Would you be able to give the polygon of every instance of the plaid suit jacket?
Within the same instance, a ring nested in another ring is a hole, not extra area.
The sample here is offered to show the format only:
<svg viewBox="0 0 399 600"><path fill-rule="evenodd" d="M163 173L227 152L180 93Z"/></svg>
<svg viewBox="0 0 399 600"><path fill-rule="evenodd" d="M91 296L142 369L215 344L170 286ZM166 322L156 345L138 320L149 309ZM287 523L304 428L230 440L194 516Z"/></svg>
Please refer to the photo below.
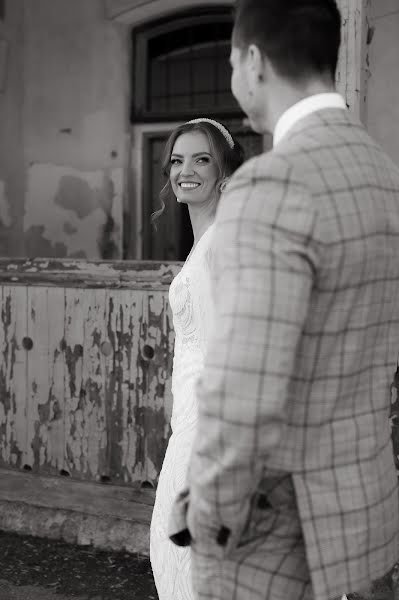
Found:
<svg viewBox="0 0 399 600"><path fill-rule="evenodd" d="M186 520L193 539L194 579L199 598L254 598L279 597L302 598L309 594L298 548L302 543L310 587L318 600L340 597L344 592L359 591L387 572L398 558L398 498L389 422L390 388L399 348L399 170L348 111L325 108L300 120L271 152L250 160L235 173L220 203L215 226L215 276L216 328L211 334L204 370L198 384L199 422L187 479L190 493ZM227 575L226 565L237 567L229 590L227 583L207 587L206 581ZM207 556L220 567L217 575L204 561ZM280 494L273 496L274 482L284 481ZM301 531L291 525L298 519ZM291 488L283 474L290 474ZM250 561L251 570L240 567ZM289 514L284 525L278 520Z"/></svg>

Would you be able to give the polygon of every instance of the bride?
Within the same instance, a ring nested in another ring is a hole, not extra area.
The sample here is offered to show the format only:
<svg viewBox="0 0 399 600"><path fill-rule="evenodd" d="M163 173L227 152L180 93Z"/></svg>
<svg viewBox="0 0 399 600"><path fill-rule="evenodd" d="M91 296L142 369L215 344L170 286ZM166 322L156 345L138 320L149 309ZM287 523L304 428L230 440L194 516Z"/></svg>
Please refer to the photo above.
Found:
<svg viewBox="0 0 399 600"><path fill-rule="evenodd" d="M163 172L168 181L161 192L162 208L154 214L153 219L161 215L165 207L165 201L176 200L187 204L194 236L194 245L182 268L171 284L169 294L175 332L175 343L172 380L173 408L171 422L172 430L159 479L150 532L150 556L155 582L160 600L195 600L191 585L190 562L190 547L177 547L168 539L168 520L174 500L185 485L186 472L196 427L197 411L194 389L196 381L202 368L206 343L213 324L213 305L211 291L212 236L213 226L220 195L229 177L243 162L243 149L223 125L211 119L201 118L189 122L176 128L166 143L163 162Z"/></svg>

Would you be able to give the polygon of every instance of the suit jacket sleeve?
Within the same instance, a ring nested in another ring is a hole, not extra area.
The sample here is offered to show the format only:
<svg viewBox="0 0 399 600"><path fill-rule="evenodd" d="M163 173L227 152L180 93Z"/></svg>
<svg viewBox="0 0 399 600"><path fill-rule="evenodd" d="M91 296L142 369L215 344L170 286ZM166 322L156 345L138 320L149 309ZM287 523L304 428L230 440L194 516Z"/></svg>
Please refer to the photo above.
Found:
<svg viewBox="0 0 399 600"><path fill-rule="evenodd" d="M314 204L307 190L292 178L288 166L279 177L268 176L267 157L263 156L247 162L233 177L219 207L214 234L215 246L214 295L216 302L215 327L208 346L203 374L198 383L199 422L190 463L188 478L190 497L187 516L187 523L194 542L208 553L214 548L215 552L227 554L235 547L245 525L251 499L271 452L281 441L288 387L293 369L296 351L308 310L310 294L319 259L318 248L313 235L317 220Z"/></svg>

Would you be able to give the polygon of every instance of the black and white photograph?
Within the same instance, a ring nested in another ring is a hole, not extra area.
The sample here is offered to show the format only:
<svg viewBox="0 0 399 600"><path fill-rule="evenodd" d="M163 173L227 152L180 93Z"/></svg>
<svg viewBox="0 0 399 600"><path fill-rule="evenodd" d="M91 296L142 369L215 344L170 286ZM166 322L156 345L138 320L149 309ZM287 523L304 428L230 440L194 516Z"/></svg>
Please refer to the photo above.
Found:
<svg viewBox="0 0 399 600"><path fill-rule="evenodd" d="M399 600L399 0L0 0L0 600Z"/></svg>

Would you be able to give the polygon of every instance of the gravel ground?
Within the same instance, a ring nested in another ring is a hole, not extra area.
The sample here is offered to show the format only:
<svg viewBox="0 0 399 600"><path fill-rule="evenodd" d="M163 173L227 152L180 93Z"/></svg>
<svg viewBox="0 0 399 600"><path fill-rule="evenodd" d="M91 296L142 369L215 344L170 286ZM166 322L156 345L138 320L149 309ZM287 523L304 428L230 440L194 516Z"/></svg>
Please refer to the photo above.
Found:
<svg viewBox="0 0 399 600"><path fill-rule="evenodd" d="M0 600L88 600L87 596L81 597L60 595L58 592L54 592L47 588L40 586L15 586L6 581L0 579ZM91 600L101 600L100 597L92 597Z"/></svg>
<svg viewBox="0 0 399 600"><path fill-rule="evenodd" d="M57 540L49 540L0 531L0 600L158 600L157 594L148 557L121 552L110 552L97 550L91 547L74 546ZM399 564L390 575L375 582L369 593L363 596L355 594L349 595L349 600L399 600Z"/></svg>
<svg viewBox="0 0 399 600"><path fill-rule="evenodd" d="M100 551L89 547L73 546L57 540L49 540L0 531L0 600L27 600L31 597L46 600L69 598L76 598L92 600L158 600L149 560L146 556L128 554L124 552L112 552ZM34 590L40 586L43 590L40 596L34 595Z"/></svg>

